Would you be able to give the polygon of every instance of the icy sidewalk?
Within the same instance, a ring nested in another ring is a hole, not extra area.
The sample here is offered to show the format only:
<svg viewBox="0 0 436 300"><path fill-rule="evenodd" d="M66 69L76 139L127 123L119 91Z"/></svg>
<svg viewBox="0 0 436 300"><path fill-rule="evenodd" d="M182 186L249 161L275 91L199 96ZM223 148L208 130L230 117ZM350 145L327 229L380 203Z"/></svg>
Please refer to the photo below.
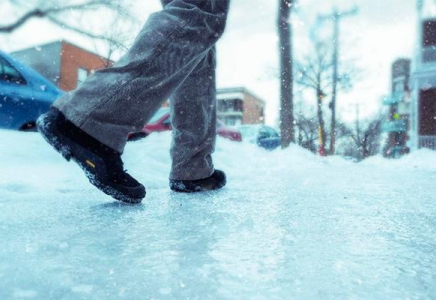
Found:
<svg viewBox="0 0 436 300"><path fill-rule="evenodd" d="M170 192L166 185L169 168L169 134L154 135L140 142L130 144L125 152L126 168L146 184L148 193L142 206L121 205L97 191L89 184L76 166L66 163L35 134L0 131L0 299L436 299L436 153L422 150L396 162L376 157L358 165L338 158L322 159L295 147L285 151L267 152L252 146L220 140L215 157L216 166L226 171L229 178L229 185L221 191L194 195L181 195Z"/></svg>

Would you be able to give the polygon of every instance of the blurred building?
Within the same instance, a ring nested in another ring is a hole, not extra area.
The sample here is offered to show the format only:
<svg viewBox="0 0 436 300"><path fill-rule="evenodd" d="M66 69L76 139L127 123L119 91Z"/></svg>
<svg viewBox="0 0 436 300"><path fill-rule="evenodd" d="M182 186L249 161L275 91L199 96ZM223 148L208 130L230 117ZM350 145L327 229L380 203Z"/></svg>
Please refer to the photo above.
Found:
<svg viewBox="0 0 436 300"><path fill-rule="evenodd" d="M412 117L411 143L414 148L428 148L436 150L436 12L436 3L433 1L418 0L418 43L417 52L414 61L412 91Z"/></svg>
<svg viewBox="0 0 436 300"><path fill-rule="evenodd" d="M97 70L106 68L112 66L114 62L66 41L65 40L26 49L12 53L13 56L22 62L30 66L52 82L62 90L67 91L73 90L91 74ZM217 115L226 125L233 126L244 124L264 124L265 101L260 98L245 88L242 87L217 89ZM168 101L165 101L161 106L169 106Z"/></svg>
<svg viewBox="0 0 436 300"><path fill-rule="evenodd" d="M226 88L217 90L217 115L227 126L236 126L244 124L265 124L265 101L257 96L247 89L242 87L237 87L235 88Z"/></svg>
<svg viewBox="0 0 436 300"><path fill-rule="evenodd" d="M66 41L58 41L51 43L26 49L12 53L13 56L22 62L30 66L52 82L62 90L67 91L73 90L91 74L95 71L101 69L106 68L113 65L113 62L101 56L70 43Z"/></svg>
<svg viewBox="0 0 436 300"><path fill-rule="evenodd" d="M265 108L265 101L260 98L244 87L236 87L232 88L227 88L217 89L217 117L229 126L237 126L245 124L265 124L265 118L264 114ZM169 100L163 102L162 107L170 107Z"/></svg>
<svg viewBox="0 0 436 300"><path fill-rule="evenodd" d="M387 121L383 125L383 131L388 133L388 139L385 151L385 155L392 157L397 157L403 154L408 153L410 149L408 148L407 143L409 138L411 106L410 85L411 60L407 59L398 59L392 64L391 81L391 92L390 96L384 98L383 103L389 107L388 112Z"/></svg>

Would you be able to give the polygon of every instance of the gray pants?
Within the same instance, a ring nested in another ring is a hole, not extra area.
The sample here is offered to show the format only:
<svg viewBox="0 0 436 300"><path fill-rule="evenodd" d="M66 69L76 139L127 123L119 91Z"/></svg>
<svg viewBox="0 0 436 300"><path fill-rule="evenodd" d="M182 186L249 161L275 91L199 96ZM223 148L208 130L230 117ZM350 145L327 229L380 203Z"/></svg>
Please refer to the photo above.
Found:
<svg viewBox="0 0 436 300"><path fill-rule="evenodd" d="M98 71L92 75L76 90L62 97L53 104L74 124L104 144L122 153L124 149L128 133L140 131L165 100L170 99L173 142L171 147L172 165L170 179L183 180L194 180L209 177L214 171L211 155L214 150L216 129L215 44L224 31L230 0L163 0L165 7L162 11L152 14L136 39L131 49L111 68Z"/></svg>

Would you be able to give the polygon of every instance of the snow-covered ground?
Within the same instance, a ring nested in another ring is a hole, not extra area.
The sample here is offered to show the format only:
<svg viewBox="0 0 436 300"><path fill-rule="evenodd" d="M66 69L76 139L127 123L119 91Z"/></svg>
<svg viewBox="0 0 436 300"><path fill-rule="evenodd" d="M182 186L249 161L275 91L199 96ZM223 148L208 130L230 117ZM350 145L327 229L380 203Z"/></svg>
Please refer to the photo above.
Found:
<svg viewBox="0 0 436 300"><path fill-rule="evenodd" d="M220 139L215 156L216 166L228 172L228 186L220 191L192 195L176 194L167 189L170 160L168 152L171 134L155 134L144 140L129 144L124 155L127 169L147 186L147 197L142 205L122 205L93 188L73 163L67 163L36 134L0 131L0 299L282 299L436 299L436 152L418 151L400 160L390 161L377 157L357 164L337 158L321 159L295 146L283 151L266 152L253 146Z"/></svg>

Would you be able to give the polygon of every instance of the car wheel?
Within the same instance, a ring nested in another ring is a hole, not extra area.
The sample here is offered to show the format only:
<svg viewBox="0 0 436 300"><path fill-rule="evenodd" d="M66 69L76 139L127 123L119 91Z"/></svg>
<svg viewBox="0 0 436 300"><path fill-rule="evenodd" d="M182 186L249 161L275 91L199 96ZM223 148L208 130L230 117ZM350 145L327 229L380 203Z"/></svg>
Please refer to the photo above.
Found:
<svg viewBox="0 0 436 300"><path fill-rule="evenodd" d="M138 133L134 133L129 136L128 141L137 141L142 139L148 136L148 134L147 133L139 132Z"/></svg>

